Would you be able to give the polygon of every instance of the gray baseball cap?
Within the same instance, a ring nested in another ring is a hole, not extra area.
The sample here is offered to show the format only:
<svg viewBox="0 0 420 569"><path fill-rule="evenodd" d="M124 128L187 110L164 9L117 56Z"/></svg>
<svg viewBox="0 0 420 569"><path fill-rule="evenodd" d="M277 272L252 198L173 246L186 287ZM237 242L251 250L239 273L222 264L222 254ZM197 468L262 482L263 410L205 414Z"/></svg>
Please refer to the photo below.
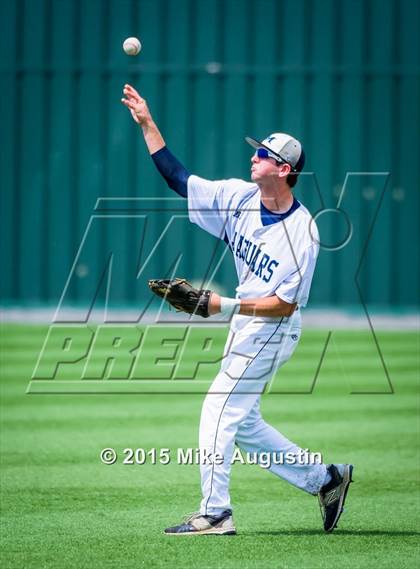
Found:
<svg viewBox="0 0 420 569"><path fill-rule="evenodd" d="M259 141L250 137L245 137L246 142L256 149L260 148L264 148L271 154L273 158L282 162L289 164L294 172L299 172L303 169L305 161L305 154L301 143L293 137L285 133L273 133L263 140Z"/></svg>

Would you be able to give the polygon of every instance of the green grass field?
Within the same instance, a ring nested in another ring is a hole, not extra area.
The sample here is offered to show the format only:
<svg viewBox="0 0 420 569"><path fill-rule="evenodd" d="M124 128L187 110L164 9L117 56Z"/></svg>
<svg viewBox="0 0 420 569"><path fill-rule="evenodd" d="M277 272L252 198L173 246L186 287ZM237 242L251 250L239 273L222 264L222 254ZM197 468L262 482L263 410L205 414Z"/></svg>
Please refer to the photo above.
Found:
<svg viewBox="0 0 420 569"><path fill-rule="evenodd" d="M169 537L162 535L162 529L179 521L183 514L196 510L200 499L198 466L160 465L103 465L98 456L103 447L114 447L121 456L123 448L195 447L202 395L129 395L49 395L25 394L47 327L8 325L2 326L1 405L1 501L2 515L1 566L13 568L93 567L238 568L415 568L419 562L419 445L418 336L412 333L380 332L378 338L395 393L384 393L390 389L372 339L367 332L340 332L333 335L312 394L286 393L309 391L327 333L307 330L291 362L284 367L276 380L276 392L263 396L263 417L302 447L321 452L327 462L353 462L355 483L350 487L346 508L337 530L331 535L323 534L317 501L256 466L233 466L231 490L238 536L232 537ZM216 368L207 365L204 379L210 379ZM198 350L187 355L193 361L200 356ZM218 329L222 342L226 331ZM376 392L355 395L352 391Z"/></svg>

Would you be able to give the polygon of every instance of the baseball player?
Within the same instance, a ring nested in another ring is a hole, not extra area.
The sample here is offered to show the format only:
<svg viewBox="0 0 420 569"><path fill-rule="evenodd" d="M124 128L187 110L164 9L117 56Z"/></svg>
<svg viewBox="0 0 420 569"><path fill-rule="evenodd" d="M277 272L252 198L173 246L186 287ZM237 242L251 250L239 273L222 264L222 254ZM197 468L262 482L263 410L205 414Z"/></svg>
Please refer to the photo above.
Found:
<svg viewBox="0 0 420 569"><path fill-rule="evenodd" d="M338 523L352 476L353 466L348 464L326 464L299 460L305 452L263 420L260 411L260 397L276 370L290 358L297 346L301 331L301 308L306 305L319 248L319 239L316 226L307 210L293 195L292 190L304 165L305 155L300 142L287 134L275 133L261 141L251 138L245 140L256 150L251 159L251 183L237 179L209 181L190 174L170 152L150 113L146 102L132 86L125 84L121 101L129 109L134 120L141 127L148 149L157 168L170 187L188 200L189 220L216 237L225 240L233 255L239 282L235 298L222 297L210 290L198 290L182 279L149 281L151 289L178 309L203 316L231 315L231 325L220 370L204 400L200 422L199 447L210 459L200 463L202 495L200 510L184 519L183 523L165 530L168 535L236 534L229 493L229 483L231 464L236 445L246 453L270 453L276 458L268 468L271 472L299 488L319 498L325 531L331 532ZM283 461L278 457L287 456L297 459Z"/></svg>

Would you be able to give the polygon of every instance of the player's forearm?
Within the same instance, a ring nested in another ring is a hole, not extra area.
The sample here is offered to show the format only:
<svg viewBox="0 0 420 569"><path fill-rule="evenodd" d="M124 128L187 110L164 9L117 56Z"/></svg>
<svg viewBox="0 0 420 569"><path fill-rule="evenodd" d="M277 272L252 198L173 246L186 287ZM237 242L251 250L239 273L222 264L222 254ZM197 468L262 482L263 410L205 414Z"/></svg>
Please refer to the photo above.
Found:
<svg viewBox="0 0 420 569"><path fill-rule="evenodd" d="M165 142L157 126L153 120L151 120L144 123L140 124L146 144L150 154L154 154L156 152L160 150L165 146Z"/></svg>
<svg viewBox="0 0 420 569"><path fill-rule="evenodd" d="M265 317L288 317L292 315L296 307L297 303L291 304L284 301L275 295L270 297L247 299L241 299L238 303L238 308L236 312L242 315ZM209 310L212 315L221 312L222 308L222 297L212 292L209 305Z"/></svg>
<svg viewBox="0 0 420 569"><path fill-rule="evenodd" d="M239 314L251 316L270 317L288 317L292 315L296 307L296 304L290 304L280 300L278 297L266 297L268 298L244 299L241 300Z"/></svg>

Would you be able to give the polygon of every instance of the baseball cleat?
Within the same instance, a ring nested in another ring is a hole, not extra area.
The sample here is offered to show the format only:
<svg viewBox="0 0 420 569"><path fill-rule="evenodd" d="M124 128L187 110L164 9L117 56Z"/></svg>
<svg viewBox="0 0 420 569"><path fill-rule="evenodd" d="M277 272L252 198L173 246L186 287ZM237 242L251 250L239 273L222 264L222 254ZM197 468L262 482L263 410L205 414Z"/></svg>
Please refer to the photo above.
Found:
<svg viewBox="0 0 420 569"><path fill-rule="evenodd" d="M333 464L326 467L331 476L331 480L326 485L322 487L318 495L321 512L325 532L332 532L337 525L340 517L344 509L344 504L349 486L352 480L353 465L346 464L334 465Z"/></svg>
<svg viewBox="0 0 420 569"><path fill-rule="evenodd" d="M165 529L164 533L168 535L236 535L236 530L233 524L232 511L230 510L226 510L218 516L202 515L199 513L194 513L186 517L182 524Z"/></svg>

